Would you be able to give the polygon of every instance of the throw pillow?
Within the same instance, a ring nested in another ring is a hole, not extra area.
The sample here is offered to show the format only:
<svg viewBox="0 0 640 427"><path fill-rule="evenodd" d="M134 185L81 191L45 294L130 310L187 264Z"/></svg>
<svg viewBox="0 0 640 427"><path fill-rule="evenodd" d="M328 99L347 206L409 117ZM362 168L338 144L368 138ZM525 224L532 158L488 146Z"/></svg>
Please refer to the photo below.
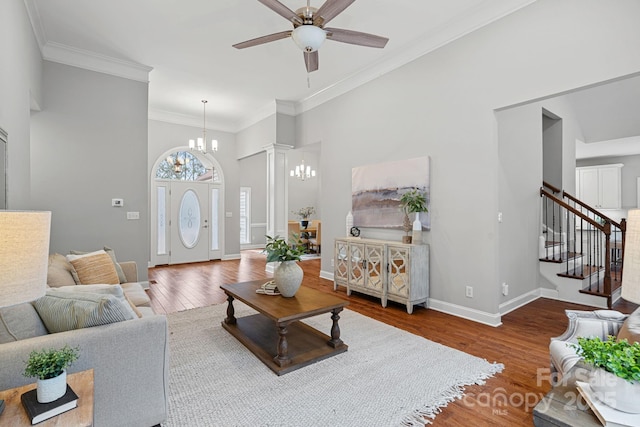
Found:
<svg viewBox="0 0 640 427"><path fill-rule="evenodd" d="M44 296L36 300L33 304L49 333L55 333L113 323L133 319L128 309L113 295L98 294L85 292L68 292L50 288Z"/></svg>
<svg viewBox="0 0 640 427"><path fill-rule="evenodd" d="M47 331L42 321L31 303L24 303L0 309L0 344L17 341L44 335L47 335Z"/></svg>
<svg viewBox="0 0 640 427"><path fill-rule="evenodd" d="M640 342L640 308L637 308L625 321L622 327L618 333L617 338L620 340L627 339L629 343Z"/></svg>
<svg viewBox="0 0 640 427"><path fill-rule="evenodd" d="M114 295L128 311L132 318L141 317L138 314L137 308L132 304L120 285L98 284L90 284L92 285L74 286L70 286L55 288L59 291L66 292L84 292L107 295Z"/></svg>
<svg viewBox="0 0 640 427"><path fill-rule="evenodd" d="M73 266L77 274L81 284L120 284L117 272L110 256L104 250L101 250L80 255L67 254L67 258Z"/></svg>
<svg viewBox="0 0 640 427"><path fill-rule="evenodd" d="M123 270L117 261L114 250L110 247L104 246L103 249L111 258L114 264L120 283L126 283L127 279ZM69 254L76 255L83 255L89 253L87 252L71 250Z"/></svg>
<svg viewBox="0 0 640 427"><path fill-rule="evenodd" d="M73 268L65 256L57 253L49 255L47 275L47 284L51 287L68 286L77 284L73 276Z"/></svg>

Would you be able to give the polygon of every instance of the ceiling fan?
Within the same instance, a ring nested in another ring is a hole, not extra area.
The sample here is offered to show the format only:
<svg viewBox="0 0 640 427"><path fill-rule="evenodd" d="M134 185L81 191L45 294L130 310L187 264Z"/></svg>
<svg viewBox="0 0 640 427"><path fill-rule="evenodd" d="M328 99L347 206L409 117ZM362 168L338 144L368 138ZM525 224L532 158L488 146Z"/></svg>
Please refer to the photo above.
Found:
<svg viewBox="0 0 640 427"><path fill-rule="evenodd" d="M291 36L294 41L303 51L306 68L309 73L317 70L319 63L317 49L321 46L325 39L362 46L381 48L385 47L388 38L366 33L343 29L333 28L325 28L325 25L352 4L356 0L328 0L318 9L310 6L310 0L307 0L307 6L293 11L277 0L258 0L258 1L285 18L293 24L293 29L259 37L232 45L238 49L242 49L286 38Z"/></svg>

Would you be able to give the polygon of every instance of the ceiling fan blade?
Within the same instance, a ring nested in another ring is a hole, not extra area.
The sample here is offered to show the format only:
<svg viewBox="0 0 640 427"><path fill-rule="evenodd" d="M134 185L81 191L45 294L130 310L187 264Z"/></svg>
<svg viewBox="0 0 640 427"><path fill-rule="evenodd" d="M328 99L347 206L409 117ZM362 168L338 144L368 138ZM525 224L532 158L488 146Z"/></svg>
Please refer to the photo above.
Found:
<svg viewBox="0 0 640 427"><path fill-rule="evenodd" d="M319 26L325 25L352 4L356 0L328 0L315 12L314 17L313 24Z"/></svg>
<svg viewBox="0 0 640 427"><path fill-rule="evenodd" d="M291 36L292 30L289 30L281 32L263 36L242 42L232 45L238 49L242 49L254 46L259 45L278 40L286 38Z"/></svg>
<svg viewBox="0 0 640 427"><path fill-rule="evenodd" d="M258 0L258 1L272 10L285 18L291 22L295 24L302 25L303 22L297 14L286 6L277 0Z"/></svg>
<svg viewBox="0 0 640 427"><path fill-rule="evenodd" d="M325 28L327 35L327 39L340 42L363 46L379 48L384 48L389 39L388 38L366 33L349 30L333 28Z"/></svg>
<svg viewBox="0 0 640 427"><path fill-rule="evenodd" d="M304 52L303 51L306 68L308 73L318 70L319 64L319 58L318 51L314 51L312 52Z"/></svg>

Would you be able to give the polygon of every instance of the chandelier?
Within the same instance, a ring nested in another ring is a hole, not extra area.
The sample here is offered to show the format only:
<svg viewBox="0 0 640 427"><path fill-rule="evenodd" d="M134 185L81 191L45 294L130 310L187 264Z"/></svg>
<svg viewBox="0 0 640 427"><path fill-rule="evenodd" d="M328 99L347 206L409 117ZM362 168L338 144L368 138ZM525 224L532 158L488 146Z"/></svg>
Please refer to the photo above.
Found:
<svg viewBox="0 0 640 427"><path fill-rule="evenodd" d="M165 159L172 167L174 173L180 175L183 170L183 166L190 162L189 158L185 156L181 156L176 152L175 157L170 155Z"/></svg>
<svg viewBox="0 0 640 427"><path fill-rule="evenodd" d="M303 158L300 165L296 165L295 168L290 171L290 176L300 179L302 182L309 178L316 176L316 171L311 169L311 166L306 166Z"/></svg>
<svg viewBox="0 0 640 427"><path fill-rule="evenodd" d="M205 155L207 153L206 130L206 106L207 100L202 100L203 106L203 137L196 140L192 139L189 140L189 148L192 150L196 149ZM216 152L218 149L218 141L214 139L211 142L211 151Z"/></svg>

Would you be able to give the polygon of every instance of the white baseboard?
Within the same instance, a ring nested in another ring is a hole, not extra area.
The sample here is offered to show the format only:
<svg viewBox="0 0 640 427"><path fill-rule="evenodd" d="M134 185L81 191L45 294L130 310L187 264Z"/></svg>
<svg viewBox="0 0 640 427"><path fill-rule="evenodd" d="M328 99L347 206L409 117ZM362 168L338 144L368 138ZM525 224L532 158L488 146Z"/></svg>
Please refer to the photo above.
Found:
<svg viewBox="0 0 640 427"><path fill-rule="evenodd" d="M541 290L545 288L539 288L534 290L507 301L504 302L499 305L499 311L501 316L506 314L519 308L541 297Z"/></svg>
<svg viewBox="0 0 640 427"><path fill-rule="evenodd" d="M334 275L333 271L327 271L321 270L319 276L324 279L326 279L332 281L334 280Z"/></svg>
<svg viewBox="0 0 640 427"><path fill-rule="evenodd" d="M260 244L241 244L240 250L252 249L264 249L265 245L264 243Z"/></svg>
<svg viewBox="0 0 640 427"><path fill-rule="evenodd" d="M500 313L490 313L454 304L429 298L428 303L428 308L448 314L463 318L494 327L502 325Z"/></svg>
<svg viewBox="0 0 640 427"><path fill-rule="evenodd" d="M223 261L228 260L234 260L241 259L241 255L239 253L237 254L225 254L222 258Z"/></svg>

